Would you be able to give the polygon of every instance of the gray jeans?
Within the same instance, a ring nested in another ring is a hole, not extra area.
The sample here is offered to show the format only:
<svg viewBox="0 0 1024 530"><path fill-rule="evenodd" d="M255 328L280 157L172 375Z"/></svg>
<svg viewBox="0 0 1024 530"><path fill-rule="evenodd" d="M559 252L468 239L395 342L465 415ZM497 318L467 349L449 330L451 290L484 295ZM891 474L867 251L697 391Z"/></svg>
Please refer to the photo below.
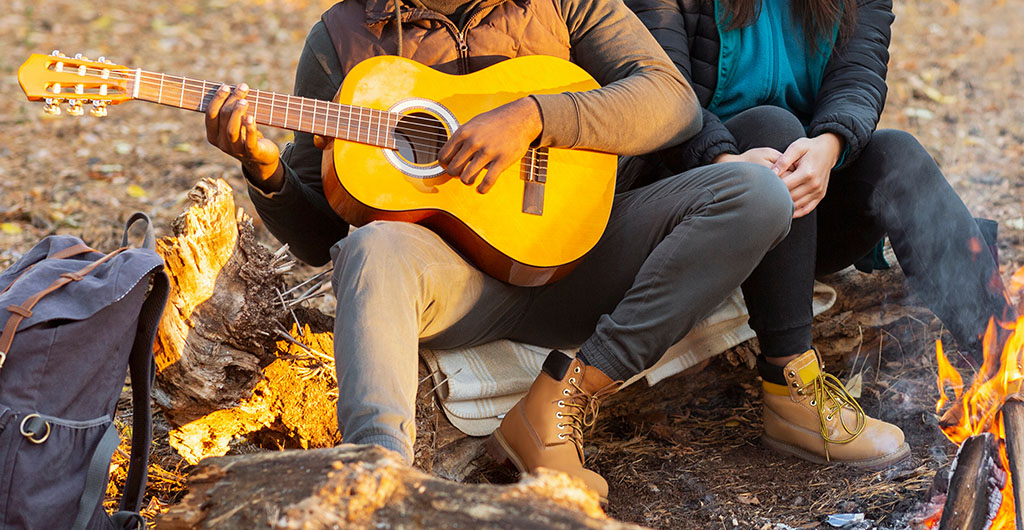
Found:
<svg viewBox="0 0 1024 530"><path fill-rule="evenodd" d="M555 348L581 347L583 357L614 379L625 379L653 365L664 352L738 287L769 249L787 235L793 208L786 186L766 168L743 162L698 168L616 196L609 223L599 243L567 277L551 285L529 288L512 286L489 277L465 261L430 230L409 223L376 222L360 228L332 248L337 309L334 342L339 385L338 421L346 442L376 444L398 451L412 462L419 344L440 349L468 346L504 338Z"/></svg>

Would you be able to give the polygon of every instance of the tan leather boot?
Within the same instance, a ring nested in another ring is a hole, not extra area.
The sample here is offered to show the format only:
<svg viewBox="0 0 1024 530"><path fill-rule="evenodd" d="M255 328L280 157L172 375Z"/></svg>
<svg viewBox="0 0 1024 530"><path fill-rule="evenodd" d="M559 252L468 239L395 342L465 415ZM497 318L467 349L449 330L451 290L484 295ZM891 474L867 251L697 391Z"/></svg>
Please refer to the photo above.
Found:
<svg viewBox="0 0 1024 530"><path fill-rule="evenodd" d="M879 469L897 463L910 455L910 449L900 428L894 425L868 417L838 379L823 371L816 351L811 349L790 362L783 368L788 387L769 382L763 382L764 396L763 418L765 431L763 439L766 445L816 463L838 462L864 468Z"/></svg>
<svg viewBox="0 0 1024 530"><path fill-rule="evenodd" d="M613 381L596 367L584 365L579 359L571 359L560 352L553 350L544 364L544 368L527 393L506 415L488 442L488 452L500 464L511 463L521 472L533 472L538 466L561 471L580 479L597 492L602 502L606 502L608 489L606 481L597 473L584 468L583 429L592 426L597 413L600 399L617 391L622 381Z"/></svg>

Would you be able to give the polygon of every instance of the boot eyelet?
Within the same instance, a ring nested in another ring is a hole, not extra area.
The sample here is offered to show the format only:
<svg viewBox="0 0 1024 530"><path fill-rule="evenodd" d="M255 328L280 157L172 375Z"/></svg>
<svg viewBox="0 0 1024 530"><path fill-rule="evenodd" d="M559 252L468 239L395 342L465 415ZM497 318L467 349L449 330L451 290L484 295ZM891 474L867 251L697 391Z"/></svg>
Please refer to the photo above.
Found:
<svg viewBox="0 0 1024 530"><path fill-rule="evenodd" d="M832 421L834 418L834 414L829 414L826 418L827 421Z"/></svg>
<svg viewBox="0 0 1024 530"><path fill-rule="evenodd" d="M795 371L792 371L792 369L789 373L789 377L795 377L796 375Z"/></svg>
<svg viewBox="0 0 1024 530"><path fill-rule="evenodd" d="M576 381L575 378L570 378L568 383L575 384Z"/></svg>
<svg viewBox="0 0 1024 530"><path fill-rule="evenodd" d="M565 406L564 401L560 400L557 403L558 407L560 408L564 408Z"/></svg>
<svg viewBox="0 0 1024 530"><path fill-rule="evenodd" d="M558 439L563 440L565 440L565 436L566 437L564 433L561 433L557 435Z"/></svg>
<svg viewBox="0 0 1024 530"><path fill-rule="evenodd" d="M568 389L564 389L563 391L563 395L565 396L569 396L570 394L570 390Z"/></svg>
<svg viewBox="0 0 1024 530"><path fill-rule="evenodd" d="M801 389L797 391L797 394L803 396L804 394L804 393L803 389Z"/></svg>
<svg viewBox="0 0 1024 530"><path fill-rule="evenodd" d="M560 429L564 428L564 424L562 423L557 423L557 428Z"/></svg>
<svg viewBox="0 0 1024 530"><path fill-rule="evenodd" d="M816 400L812 399L810 402L811 407L812 406L816 406Z"/></svg>
<svg viewBox="0 0 1024 530"><path fill-rule="evenodd" d="M795 381L791 383L791 385L792 387L797 388L799 386L797 382Z"/></svg>
<svg viewBox="0 0 1024 530"><path fill-rule="evenodd" d="M563 416L561 412L556 412L555 416L560 419L564 417Z"/></svg>
<svg viewBox="0 0 1024 530"><path fill-rule="evenodd" d="M579 374L581 372L581 368L578 366L577 365L574 369L574 373Z"/></svg>

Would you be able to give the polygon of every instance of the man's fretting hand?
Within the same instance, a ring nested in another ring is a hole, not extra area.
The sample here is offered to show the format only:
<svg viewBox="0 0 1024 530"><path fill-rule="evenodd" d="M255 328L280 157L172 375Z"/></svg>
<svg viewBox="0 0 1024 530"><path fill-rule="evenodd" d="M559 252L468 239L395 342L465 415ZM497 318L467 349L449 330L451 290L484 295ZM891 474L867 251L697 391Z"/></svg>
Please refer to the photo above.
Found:
<svg viewBox="0 0 1024 530"><path fill-rule="evenodd" d="M477 187L478 192L485 193L491 189L499 175L505 170L522 159L531 144L542 132L542 124L539 106L533 98L524 97L474 117L457 129L439 152L438 161L448 174L459 178L467 185L472 185L482 171L486 170L486 174Z"/></svg>
<svg viewBox="0 0 1024 530"><path fill-rule="evenodd" d="M279 161L279 149L274 142L263 137L257 128L254 116L248 112L249 108L248 102L245 98L250 88L243 83L231 91L225 84L220 87L211 100L207 109L205 122L208 142L241 162L252 184L267 193L280 190L283 184L284 172Z"/></svg>

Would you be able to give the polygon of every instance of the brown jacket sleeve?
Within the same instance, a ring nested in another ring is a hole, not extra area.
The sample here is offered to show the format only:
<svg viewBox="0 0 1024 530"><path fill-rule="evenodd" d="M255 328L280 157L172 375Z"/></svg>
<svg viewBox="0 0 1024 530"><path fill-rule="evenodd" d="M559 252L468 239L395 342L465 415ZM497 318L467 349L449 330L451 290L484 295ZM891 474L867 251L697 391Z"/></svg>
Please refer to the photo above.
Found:
<svg viewBox="0 0 1024 530"><path fill-rule="evenodd" d="M603 87L592 91L533 96L540 106L544 128L540 140L542 146L587 148L623 155L642 154L684 141L701 129L701 109L694 92L646 28L620 0L558 0L570 34L573 61L593 76Z"/></svg>

